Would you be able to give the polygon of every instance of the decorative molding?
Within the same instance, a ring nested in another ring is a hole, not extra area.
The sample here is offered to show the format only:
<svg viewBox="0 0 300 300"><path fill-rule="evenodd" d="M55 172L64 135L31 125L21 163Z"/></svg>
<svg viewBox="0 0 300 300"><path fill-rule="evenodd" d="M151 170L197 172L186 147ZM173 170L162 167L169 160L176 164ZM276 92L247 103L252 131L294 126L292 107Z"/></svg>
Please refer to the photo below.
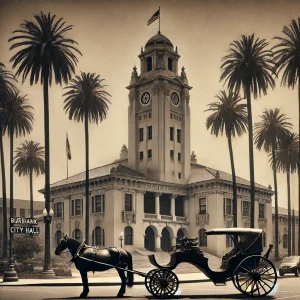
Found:
<svg viewBox="0 0 300 300"><path fill-rule="evenodd" d="M80 225L80 224L79 220L75 220L75 229L79 229Z"/></svg>
<svg viewBox="0 0 300 300"><path fill-rule="evenodd" d="M101 225L101 221L103 220L98 218L94 220L94 226L96 227Z"/></svg>
<svg viewBox="0 0 300 300"><path fill-rule="evenodd" d="M123 211L122 213L122 217L123 223L125 223L129 225L131 224L135 224L136 222L136 212L130 211Z"/></svg>
<svg viewBox="0 0 300 300"><path fill-rule="evenodd" d="M262 229L264 229L265 228L267 223L267 219L258 219L259 228Z"/></svg>
<svg viewBox="0 0 300 300"><path fill-rule="evenodd" d="M136 193L139 194L145 195L146 193L146 191L140 190L136 190Z"/></svg>
<svg viewBox="0 0 300 300"><path fill-rule="evenodd" d="M227 227L229 228L233 227L233 215L224 215L224 220Z"/></svg>
<svg viewBox="0 0 300 300"><path fill-rule="evenodd" d="M242 221L245 228L249 228L250 226L250 217L248 216L242 216Z"/></svg>
<svg viewBox="0 0 300 300"><path fill-rule="evenodd" d="M62 224L61 223L57 223L56 225L56 229L59 230L61 230L62 226Z"/></svg>
<svg viewBox="0 0 300 300"><path fill-rule="evenodd" d="M203 228L206 226L204 225L209 225L209 214L204 214L202 215L196 215L196 225L199 226L201 227L199 228Z"/></svg>

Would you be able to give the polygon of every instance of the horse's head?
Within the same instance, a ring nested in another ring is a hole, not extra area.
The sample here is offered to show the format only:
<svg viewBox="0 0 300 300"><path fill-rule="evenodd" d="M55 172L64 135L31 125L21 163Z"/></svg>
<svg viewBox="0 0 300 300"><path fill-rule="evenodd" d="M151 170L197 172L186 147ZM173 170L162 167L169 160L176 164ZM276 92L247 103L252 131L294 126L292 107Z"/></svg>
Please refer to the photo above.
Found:
<svg viewBox="0 0 300 300"><path fill-rule="evenodd" d="M59 242L55 250L55 255L60 255L62 252L63 251L68 247L67 242L67 234L65 234L65 235Z"/></svg>

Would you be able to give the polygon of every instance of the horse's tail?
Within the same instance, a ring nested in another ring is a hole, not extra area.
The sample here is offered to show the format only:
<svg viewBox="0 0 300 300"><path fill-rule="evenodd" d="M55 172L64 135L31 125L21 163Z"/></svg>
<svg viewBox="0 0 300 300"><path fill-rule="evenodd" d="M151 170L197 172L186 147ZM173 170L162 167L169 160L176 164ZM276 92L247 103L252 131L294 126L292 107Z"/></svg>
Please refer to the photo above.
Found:
<svg viewBox="0 0 300 300"><path fill-rule="evenodd" d="M130 289L133 285L134 281L134 273L132 272L127 272L127 285ZM128 257L128 270L133 270L133 266L132 257L131 252L130 254L127 250L126 252Z"/></svg>

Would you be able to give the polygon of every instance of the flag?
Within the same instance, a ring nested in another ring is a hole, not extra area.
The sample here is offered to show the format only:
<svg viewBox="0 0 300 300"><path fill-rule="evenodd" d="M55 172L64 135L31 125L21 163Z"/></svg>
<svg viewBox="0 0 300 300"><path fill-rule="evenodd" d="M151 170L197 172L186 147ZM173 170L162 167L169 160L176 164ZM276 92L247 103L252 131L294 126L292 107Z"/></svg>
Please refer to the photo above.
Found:
<svg viewBox="0 0 300 300"><path fill-rule="evenodd" d="M154 14L148 21L147 26L148 26L156 20L159 19L160 15L160 10L158 10L158 11L154 13Z"/></svg>
<svg viewBox="0 0 300 300"><path fill-rule="evenodd" d="M68 135L66 135L66 154L68 159L71 160L71 153L70 146L69 142Z"/></svg>

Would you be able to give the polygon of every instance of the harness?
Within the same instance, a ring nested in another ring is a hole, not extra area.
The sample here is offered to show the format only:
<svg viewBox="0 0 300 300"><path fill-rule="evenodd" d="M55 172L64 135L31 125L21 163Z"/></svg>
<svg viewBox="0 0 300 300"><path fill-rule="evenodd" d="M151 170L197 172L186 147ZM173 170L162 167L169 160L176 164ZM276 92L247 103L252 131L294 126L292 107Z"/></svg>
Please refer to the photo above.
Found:
<svg viewBox="0 0 300 300"><path fill-rule="evenodd" d="M85 244L85 241L83 241L79 246L74 255L71 259L69 263L73 263L80 257L82 250L83 250L87 248L93 248L93 257L91 261L93 263L92 265L94 266L96 254L97 254L98 250L102 249L101 248L97 246L89 246ZM119 254L119 260L115 267L125 265L122 254L119 248L117 247L110 247L105 249L117 249L117 250ZM93 269L93 274L95 271L93 267Z"/></svg>

